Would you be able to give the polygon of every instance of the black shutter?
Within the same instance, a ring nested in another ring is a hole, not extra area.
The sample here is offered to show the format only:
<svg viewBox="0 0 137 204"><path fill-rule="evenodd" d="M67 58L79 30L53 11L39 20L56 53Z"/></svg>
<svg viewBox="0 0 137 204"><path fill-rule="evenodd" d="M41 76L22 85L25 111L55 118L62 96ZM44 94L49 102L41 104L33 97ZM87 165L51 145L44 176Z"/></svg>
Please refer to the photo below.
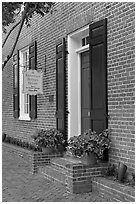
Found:
<svg viewBox="0 0 137 204"><path fill-rule="evenodd" d="M37 68L37 48L36 41L32 43L31 43L29 47L29 69L36 70ZM34 119L37 118L37 96L32 95L32 96L29 97L30 99L29 114L30 118Z"/></svg>
<svg viewBox="0 0 137 204"><path fill-rule="evenodd" d="M13 112L14 118L18 118L19 116L19 51L17 51L17 53L13 55Z"/></svg>
<svg viewBox="0 0 137 204"><path fill-rule="evenodd" d="M106 128L107 128L107 19L105 19L98 22L89 25L90 48L90 52L89 56L91 73L91 124L92 130L99 132Z"/></svg>
<svg viewBox="0 0 137 204"><path fill-rule="evenodd" d="M65 39L63 38L62 40L58 41L58 43L56 45L56 128L61 131L64 135L65 136L66 136L65 133Z"/></svg>

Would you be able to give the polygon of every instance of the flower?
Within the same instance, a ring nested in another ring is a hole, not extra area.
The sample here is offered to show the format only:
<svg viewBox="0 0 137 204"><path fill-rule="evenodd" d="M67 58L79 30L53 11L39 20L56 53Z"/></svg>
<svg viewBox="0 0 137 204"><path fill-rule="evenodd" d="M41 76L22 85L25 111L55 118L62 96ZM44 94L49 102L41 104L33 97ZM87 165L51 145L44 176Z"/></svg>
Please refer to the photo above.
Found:
<svg viewBox="0 0 137 204"><path fill-rule="evenodd" d="M96 154L99 159L103 157L103 154L105 150L110 148L110 139L108 138L109 132L109 130L107 129L103 131L101 132L103 133L98 134L94 131L93 133L91 130L86 131L83 135L75 136L71 137L68 142L68 144L67 151L68 151L73 155L80 157L86 153L93 152Z"/></svg>
<svg viewBox="0 0 137 204"><path fill-rule="evenodd" d="M56 147L60 144L65 145L65 142L63 134L58 130L57 130L53 128L53 129L46 130L42 129L37 130L33 136L32 134L32 137L34 140L37 146L38 145L40 147Z"/></svg>

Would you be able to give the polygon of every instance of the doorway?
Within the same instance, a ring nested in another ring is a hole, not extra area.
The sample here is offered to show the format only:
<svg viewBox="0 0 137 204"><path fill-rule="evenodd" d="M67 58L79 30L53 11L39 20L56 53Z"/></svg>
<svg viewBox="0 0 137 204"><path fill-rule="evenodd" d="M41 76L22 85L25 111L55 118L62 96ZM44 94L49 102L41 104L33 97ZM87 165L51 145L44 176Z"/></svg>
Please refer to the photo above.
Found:
<svg viewBox="0 0 137 204"><path fill-rule="evenodd" d="M102 20L91 24L75 32L68 35L68 93L68 112L69 110L68 119L68 138L75 135L79 135L89 129L90 129L99 133L104 129L106 129L108 125L107 97L107 18ZM87 36L89 40L89 44L83 44L83 39L87 38Z"/></svg>

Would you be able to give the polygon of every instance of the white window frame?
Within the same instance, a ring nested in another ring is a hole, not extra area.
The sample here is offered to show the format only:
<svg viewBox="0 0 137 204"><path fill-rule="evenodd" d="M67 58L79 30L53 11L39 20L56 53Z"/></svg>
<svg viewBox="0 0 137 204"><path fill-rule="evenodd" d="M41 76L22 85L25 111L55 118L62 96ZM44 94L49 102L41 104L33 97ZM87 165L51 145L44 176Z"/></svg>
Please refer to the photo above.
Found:
<svg viewBox="0 0 137 204"><path fill-rule="evenodd" d="M20 114L19 120L29 120L27 121L31 120L30 116L29 115L29 95L24 93L23 92L23 72L29 69L28 64L29 60L28 56L29 58L29 48L28 46L24 48L19 51L20 62L19 69L20 69L19 72L20 73L19 76L20 74L19 80L19 84L20 90L19 88L20 94L19 92L20 102L20 112L19 116ZM25 69L24 67L24 63L23 54L27 52L27 69L25 65ZM25 111L25 95L27 95L28 102L26 104L28 112L26 114Z"/></svg>

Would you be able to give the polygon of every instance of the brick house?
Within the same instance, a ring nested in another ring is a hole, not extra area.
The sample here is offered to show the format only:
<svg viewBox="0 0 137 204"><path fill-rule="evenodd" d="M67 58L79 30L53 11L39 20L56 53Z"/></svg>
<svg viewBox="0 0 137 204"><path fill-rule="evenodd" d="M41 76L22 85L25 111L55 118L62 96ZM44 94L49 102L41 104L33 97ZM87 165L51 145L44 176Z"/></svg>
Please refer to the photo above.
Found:
<svg viewBox="0 0 137 204"><path fill-rule="evenodd" d="M2 97L3 101L2 108L2 127L4 132L13 137L17 137L29 141L31 140L31 136L37 128L50 128L54 127L63 131L66 140L75 135L78 135L90 128L99 132L103 129L107 128L111 129L111 148L109 154L109 161L114 164L121 160L127 165L129 170L134 171L135 167L135 118L134 114L135 110L135 2L57 2L55 5L55 11L51 14L47 14L44 18L37 15L32 18L31 27L28 28L24 25L12 59L8 63L2 73ZM31 69L36 69L43 72L43 94L35 96L29 96L21 92L23 83L22 74L23 67L27 68L30 66ZM8 40L3 50L3 58L5 58L10 50L17 34L18 28L16 28Z"/></svg>

